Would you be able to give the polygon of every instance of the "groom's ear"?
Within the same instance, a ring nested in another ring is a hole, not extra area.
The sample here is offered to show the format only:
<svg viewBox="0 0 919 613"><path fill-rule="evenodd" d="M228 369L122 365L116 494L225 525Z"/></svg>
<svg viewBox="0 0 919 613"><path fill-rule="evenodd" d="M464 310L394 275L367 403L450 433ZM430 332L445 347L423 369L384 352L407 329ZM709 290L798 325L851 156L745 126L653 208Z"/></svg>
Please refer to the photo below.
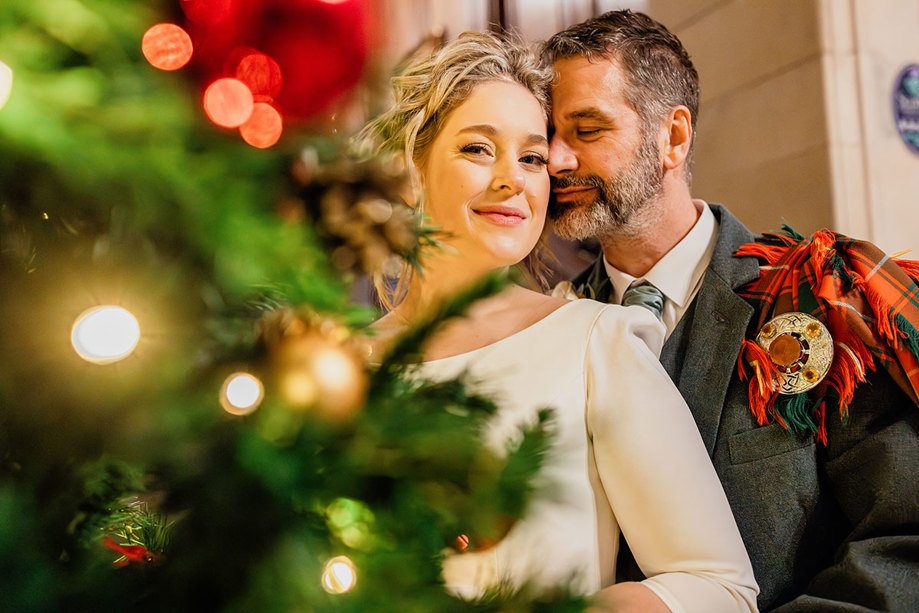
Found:
<svg viewBox="0 0 919 613"><path fill-rule="evenodd" d="M665 133L665 141L662 149L664 169L673 170L684 164L689 153L693 131L690 112L687 107L680 105L671 110L664 125Z"/></svg>

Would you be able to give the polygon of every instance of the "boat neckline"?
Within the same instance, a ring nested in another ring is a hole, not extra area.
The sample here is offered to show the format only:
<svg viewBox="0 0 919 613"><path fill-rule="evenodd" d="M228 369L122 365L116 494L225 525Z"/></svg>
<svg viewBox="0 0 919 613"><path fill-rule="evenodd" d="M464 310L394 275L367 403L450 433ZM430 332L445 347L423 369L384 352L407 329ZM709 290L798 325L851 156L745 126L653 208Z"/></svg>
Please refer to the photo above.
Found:
<svg viewBox="0 0 919 613"><path fill-rule="evenodd" d="M571 300L550 312L546 315L518 331L492 342L470 350L444 357L414 363L420 366L430 364L438 363L474 354L483 350L491 348L520 336L540 326L559 312L581 300Z"/></svg>

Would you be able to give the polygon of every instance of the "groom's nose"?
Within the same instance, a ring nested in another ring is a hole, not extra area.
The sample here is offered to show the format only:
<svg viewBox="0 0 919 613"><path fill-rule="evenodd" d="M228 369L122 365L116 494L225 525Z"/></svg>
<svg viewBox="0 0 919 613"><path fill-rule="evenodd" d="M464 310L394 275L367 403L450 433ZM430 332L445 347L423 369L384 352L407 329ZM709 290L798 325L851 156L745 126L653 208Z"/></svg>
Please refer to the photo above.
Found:
<svg viewBox="0 0 919 613"><path fill-rule="evenodd" d="M559 177L576 170L578 163L577 157L571 148L557 133L552 136L549 147L549 160L548 169L551 176L555 177Z"/></svg>

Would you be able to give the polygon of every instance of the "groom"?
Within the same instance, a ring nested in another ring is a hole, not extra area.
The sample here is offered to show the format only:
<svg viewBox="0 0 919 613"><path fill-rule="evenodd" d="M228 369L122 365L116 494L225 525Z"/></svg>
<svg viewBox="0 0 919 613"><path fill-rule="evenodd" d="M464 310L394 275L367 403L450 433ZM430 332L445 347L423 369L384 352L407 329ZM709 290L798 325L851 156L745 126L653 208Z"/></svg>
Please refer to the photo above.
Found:
<svg viewBox="0 0 919 613"><path fill-rule="evenodd" d="M790 422L764 410L759 424L751 408L750 381L738 379L738 358L765 322L760 302L737 294L761 277L759 258L734 256L739 247L757 240L725 207L695 199L690 194L690 163L699 95L697 73L679 40L663 26L643 14L618 10L569 28L548 40L543 51L555 70L549 167L553 182L552 215L557 233L566 238L598 238L603 251L594 264L572 281L578 294L617 304L636 282L664 295L661 315L669 336L660 358L690 407L724 487L750 555L761 590L759 605L765 611L919 611L919 416L914 388L897 384L880 363L857 387L844 425L830 396L826 404L797 415L802 423L827 423L818 436L784 429ZM627 552L619 564L629 580L639 571ZM759 367L743 360L748 376L760 376Z"/></svg>

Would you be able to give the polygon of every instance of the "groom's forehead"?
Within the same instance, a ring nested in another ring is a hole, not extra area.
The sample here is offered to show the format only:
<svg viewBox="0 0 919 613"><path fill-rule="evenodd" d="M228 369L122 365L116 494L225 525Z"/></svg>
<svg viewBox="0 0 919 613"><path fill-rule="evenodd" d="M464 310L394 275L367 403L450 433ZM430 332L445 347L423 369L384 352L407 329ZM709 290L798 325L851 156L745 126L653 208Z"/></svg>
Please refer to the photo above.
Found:
<svg viewBox="0 0 919 613"><path fill-rule="evenodd" d="M624 75L616 59L603 57L589 59L583 56L557 60L553 65L555 76L551 90L553 105L561 104L593 98L607 99L621 95L624 79ZM580 111L585 109L567 109L565 113Z"/></svg>
<svg viewBox="0 0 919 613"><path fill-rule="evenodd" d="M559 59L553 63L552 68L555 74L553 85L555 87L562 83L573 84L580 84L585 86L610 84L621 80L623 73L620 60L614 56L575 56Z"/></svg>

